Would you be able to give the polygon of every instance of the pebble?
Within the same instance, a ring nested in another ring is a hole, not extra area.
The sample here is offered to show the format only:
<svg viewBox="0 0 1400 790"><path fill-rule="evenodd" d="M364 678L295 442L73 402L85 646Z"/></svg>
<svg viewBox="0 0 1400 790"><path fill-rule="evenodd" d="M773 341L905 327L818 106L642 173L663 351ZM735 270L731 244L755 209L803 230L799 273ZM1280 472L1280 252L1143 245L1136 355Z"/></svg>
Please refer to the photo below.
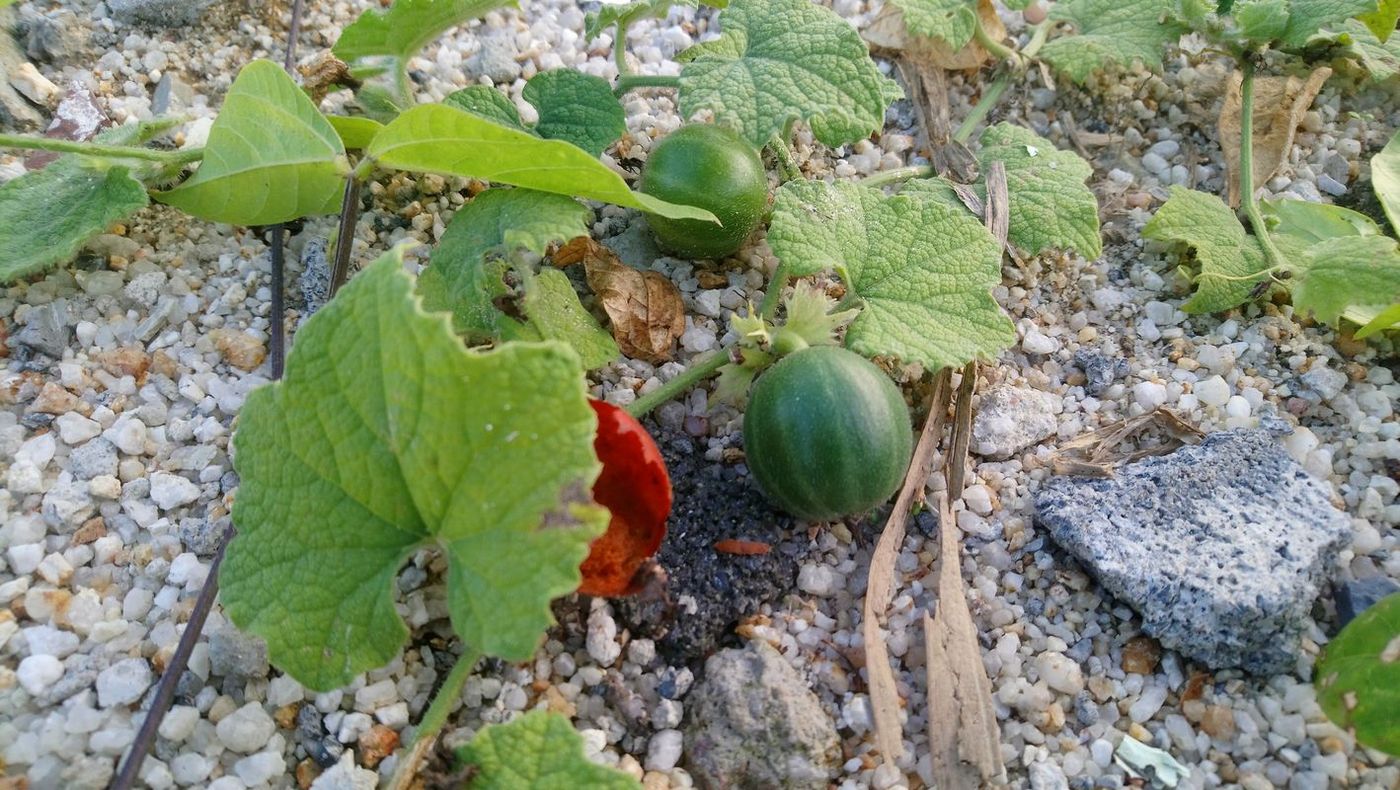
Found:
<svg viewBox="0 0 1400 790"><path fill-rule="evenodd" d="M29 655L21 660L15 675L22 688L32 696L39 696L63 676L64 670L62 662L53 655L45 654Z"/></svg>
<svg viewBox="0 0 1400 790"><path fill-rule="evenodd" d="M219 741L225 748L238 753L249 754L262 748L274 734L277 725L258 702L249 702L219 721L216 728L216 734Z"/></svg>
<svg viewBox="0 0 1400 790"><path fill-rule="evenodd" d="M99 704L104 708L115 706L128 705L137 701L154 682L155 678L146 660L139 658L130 658L116 662L98 674L96 684Z"/></svg>
<svg viewBox="0 0 1400 790"><path fill-rule="evenodd" d="M1076 695L1085 687L1080 666L1062 653L1054 652L1045 652L1036 657L1036 665L1039 676L1053 689L1067 695Z"/></svg>
<svg viewBox="0 0 1400 790"><path fill-rule="evenodd" d="M820 597L829 597L844 589L845 580L837 571L826 565L808 565L800 567L797 582L799 589L806 593Z"/></svg>
<svg viewBox="0 0 1400 790"><path fill-rule="evenodd" d="M150 497L163 510L171 510L191 503L197 500L201 494L198 486L181 476L164 472L156 472L150 476Z"/></svg>
<svg viewBox="0 0 1400 790"><path fill-rule="evenodd" d="M669 771L676 766L682 753L683 737L680 731L673 729L664 729L654 734L650 742L645 763L646 770Z"/></svg>
<svg viewBox="0 0 1400 790"><path fill-rule="evenodd" d="M1199 398L1201 403L1207 406L1221 407L1226 405L1231 396L1230 387L1221 376L1216 375L1197 383L1193 393Z"/></svg>

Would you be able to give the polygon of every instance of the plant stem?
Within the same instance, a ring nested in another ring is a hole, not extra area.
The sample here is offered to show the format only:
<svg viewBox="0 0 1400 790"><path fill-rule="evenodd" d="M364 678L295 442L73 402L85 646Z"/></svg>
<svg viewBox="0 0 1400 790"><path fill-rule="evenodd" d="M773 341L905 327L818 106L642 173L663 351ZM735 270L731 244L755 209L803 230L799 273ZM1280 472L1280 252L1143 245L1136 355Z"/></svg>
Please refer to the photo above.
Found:
<svg viewBox="0 0 1400 790"><path fill-rule="evenodd" d="M878 172L859 181L860 185L872 188L877 188L918 178L926 178L934 175L933 167L927 165L911 166Z"/></svg>
<svg viewBox="0 0 1400 790"><path fill-rule="evenodd" d="M1241 60L1242 79L1241 84L1241 129L1239 174L1243 208L1264 251L1270 269L1277 269L1286 266L1286 259L1274 244L1256 200L1253 176L1253 93L1255 70L1254 60L1247 56Z"/></svg>
<svg viewBox="0 0 1400 790"><path fill-rule="evenodd" d="M631 74L626 57L627 26L620 20L616 26L613 50L613 57L620 81Z"/></svg>
<svg viewBox="0 0 1400 790"><path fill-rule="evenodd" d="M679 88L679 77L672 75L650 75L626 74L620 76L614 89L614 94L620 96L633 89L647 87Z"/></svg>
<svg viewBox="0 0 1400 790"><path fill-rule="evenodd" d="M167 164L181 164L201 160L204 154L203 148L164 150L135 146L114 145L66 140L26 135L0 134L0 148L9 148L52 151L63 153L73 153L97 157L136 159Z"/></svg>
<svg viewBox="0 0 1400 790"><path fill-rule="evenodd" d="M468 647L455 663L424 714L417 728L412 746L397 765L389 786L390 790L405 790L411 785L419 765L431 749L452 710L453 703L460 698L465 683L481 656L481 652Z"/></svg>
<svg viewBox="0 0 1400 790"><path fill-rule="evenodd" d="M769 142L766 147L774 155L780 176L780 180L784 182L801 179L802 175L799 167L786 140L776 135Z"/></svg>
<svg viewBox="0 0 1400 790"><path fill-rule="evenodd" d="M981 46L998 59L1019 67L1023 61L1020 53L993 38L985 28L979 15L975 15L974 37Z"/></svg>
<svg viewBox="0 0 1400 790"><path fill-rule="evenodd" d="M960 143L966 143L979 123L984 120L1008 88L1012 77L1008 74L1002 74L983 92L982 96L954 134L954 140Z"/></svg>
<svg viewBox="0 0 1400 790"><path fill-rule="evenodd" d="M628 405L625 410L634 417L640 418L662 404L667 402L698 385L701 381L715 374L719 368L730 361L729 347L725 347L700 360L693 362L689 368L657 389Z"/></svg>
<svg viewBox="0 0 1400 790"><path fill-rule="evenodd" d="M779 306L782 290L789 278L787 267L780 262L773 275L760 305L759 312L760 317L771 322Z"/></svg>
<svg viewBox="0 0 1400 790"><path fill-rule="evenodd" d="M340 223L337 234L335 253L332 265L328 287L328 298L333 298L339 289L348 279L350 258L353 245L355 227L359 214L359 197L361 181L352 173L346 176L346 185L339 219Z"/></svg>

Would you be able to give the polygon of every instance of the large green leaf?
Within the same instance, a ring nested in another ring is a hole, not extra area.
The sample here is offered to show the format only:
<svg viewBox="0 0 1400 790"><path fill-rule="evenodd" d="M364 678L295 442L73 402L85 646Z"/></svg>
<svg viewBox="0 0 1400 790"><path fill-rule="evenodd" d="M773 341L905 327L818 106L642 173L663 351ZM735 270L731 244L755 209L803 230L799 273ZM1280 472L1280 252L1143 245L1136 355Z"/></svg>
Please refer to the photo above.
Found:
<svg viewBox="0 0 1400 790"><path fill-rule="evenodd" d="M1395 756L1400 756L1400 661L1400 592L1383 599L1361 613L1328 645L1315 673L1319 703L1330 720L1352 732L1360 743Z"/></svg>
<svg viewBox="0 0 1400 790"><path fill-rule="evenodd" d="M1013 327L990 293L1000 281L1001 248L984 226L965 211L935 199L906 194L886 197L881 192L847 182L798 181L787 182L777 193L768 240L784 271L797 277L828 269L836 271L863 306L845 336L848 347L867 356L888 355L936 369L995 355L1015 340Z"/></svg>
<svg viewBox="0 0 1400 790"><path fill-rule="evenodd" d="M398 252L390 252L356 277L300 330L283 379L253 392L246 401L235 438L236 466L242 481L232 513L239 533L230 544L220 578L223 604L234 623L266 639L273 662L311 689L326 690L347 684L356 674L389 662L409 635L394 606L395 577L408 556L423 547L436 547L447 559L447 606L454 628L468 646L515 662L530 657L551 620L549 601L576 588L589 542L607 525L607 512L589 502L587 493L600 468L591 446L596 425L576 354L561 344L510 344L488 353L466 351L443 315L422 312Z"/></svg>
<svg viewBox="0 0 1400 790"><path fill-rule="evenodd" d="M1337 237L1380 235L1382 231L1376 223L1364 214L1338 206L1294 199L1260 200L1261 213L1270 225L1271 235L1294 240L1306 246Z"/></svg>
<svg viewBox="0 0 1400 790"><path fill-rule="evenodd" d="M458 751L459 760L475 769L467 787L471 790L637 790L641 785L622 771L591 762L584 754L583 741L566 717L536 709L508 723L487 726Z"/></svg>
<svg viewBox="0 0 1400 790"><path fill-rule="evenodd" d="M953 51L959 50L967 44L973 36L977 22L976 0L889 0L901 11L906 29L912 35L925 38L935 38L946 42Z"/></svg>
<svg viewBox="0 0 1400 790"><path fill-rule="evenodd" d="M1092 166L1073 152L1059 150L1048 140L1027 129L1001 122L983 132L978 156L984 172L991 162L1000 161L1005 165L1009 197L1009 239L1032 256L1051 249L1073 249L1092 261L1103 253L1096 196L1084 183L1093 176Z"/></svg>
<svg viewBox="0 0 1400 790"><path fill-rule="evenodd" d="M504 126L531 133L540 137L570 142L596 157L600 155L626 132L625 112L606 80L567 67L538 73L527 82L522 97L537 109L540 120L532 127L523 122L514 103L501 92L489 86L476 85L456 91L444 98L444 103Z"/></svg>
<svg viewBox="0 0 1400 790"><path fill-rule="evenodd" d="M1376 11L1360 15L1359 19L1376 37L1380 43L1386 43L1396 31L1397 23L1400 23L1400 0L1380 0Z"/></svg>
<svg viewBox="0 0 1400 790"><path fill-rule="evenodd" d="M71 258L89 238L148 204L147 190L125 167L69 155L58 158L43 169L20 176L0 186L0 283L6 283L40 271Z"/></svg>
<svg viewBox="0 0 1400 790"><path fill-rule="evenodd" d="M1126 66L1138 60L1150 68L1161 68L1163 47L1178 40L1187 29L1168 14L1174 4L1160 0L1062 0L1051 7L1051 19L1071 23L1079 34L1053 39L1042 48L1039 56L1074 81L1082 83L1093 74L1110 66Z"/></svg>
<svg viewBox="0 0 1400 790"><path fill-rule="evenodd" d="M579 147L563 141L539 139L528 132L504 126L468 112L441 104L426 104L404 112L377 135L367 153L384 166L419 172L431 172L483 179L558 194L576 196L639 209L670 218L718 221L710 212L694 207L676 205L629 189L621 177Z"/></svg>
<svg viewBox="0 0 1400 790"><path fill-rule="evenodd" d="M172 190L155 194L156 198L202 219L239 225L263 225L338 211L348 169L342 143L334 128L280 66L264 59L247 64L237 76L211 129L201 166L189 180Z"/></svg>
<svg viewBox="0 0 1400 790"><path fill-rule="evenodd" d="M1279 42L1286 47L1301 47L1324 29L1341 23L1347 20L1379 9L1378 0L1289 0L1290 13L1287 28L1279 38Z"/></svg>
<svg viewBox="0 0 1400 790"><path fill-rule="evenodd" d="M1386 306L1400 301L1400 253L1395 240L1380 235L1362 236L1358 235L1327 240L1311 246L1296 263L1290 288L1295 309L1302 314L1312 314L1320 321L1335 324L1346 308L1356 306Z"/></svg>
<svg viewBox="0 0 1400 790"><path fill-rule="evenodd" d="M566 343L577 352L585 370L597 369L617 359L621 352L615 340L582 305L577 292L567 276L559 269L547 268L525 278L521 306L525 321L507 317L503 320L502 335L505 340L528 340L532 341L555 340Z"/></svg>
<svg viewBox="0 0 1400 790"><path fill-rule="evenodd" d="M1240 34L1254 42L1265 43L1275 40L1286 33L1289 21L1289 0L1241 0L1232 8L1232 13L1239 27Z"/></svg>
<svg viewBox="0 0 1400 790"><path fill-rule="evenodd" d="M586 235L592 212L573 198L525 189L492 189L479 194L452 217L419 280L417 288L426 309L451 311L456 330L475 342L494 340L501 335L503 316L494 301L510 292L502 278L510 265L498 259L522 248L542 255L551 243Z"/></svg>
<svg viewBox="0 0 1400 790"><path fill-rule="evenodd" d="M903 97L900 88L877 69L856 29L832 11L807 0L735 0L721 15L721 38L694 46L677 56L685 62L680 75L680 106L683 117L705 110L712 111L717 122L734 128L756 146L761 146L799 120L808 121L818 141L834 146L864 138L883 127L885 110L893 100Z"/></svg>
<svg viewBox="0 0 1400 790"><path fill-rule="evenodd" d="M517 5L513 0L395 0L390 8L384 10L369 8L341 33L332 50L336 57L348 62L372 58L386 58L402 63L447 29L481 16L498 7Z"/></svg>
<svg viewBox="0 0 1400 790"><path fill-rule="evenodd" d="M1267 280L1265 256L1257 241L1248 235L1232 211L1216 196L1174 185L1171 189L1169 200L1159 208L1141 234L1146 238L1173 243L1193 251L1201 272L1196 276L1197 292L1181 308L1190 313L1208 313L1224 311L1246 302L1258 284Z"/></svg>
<svg viewBox="0 0 1400 790"><path fill-rule="evenodd" d="M1371 168L1373 188L1384 210L1392 228L1396 233L1400 233L1400 132L1397 132L1378 155L1371 160Z"/></svg>

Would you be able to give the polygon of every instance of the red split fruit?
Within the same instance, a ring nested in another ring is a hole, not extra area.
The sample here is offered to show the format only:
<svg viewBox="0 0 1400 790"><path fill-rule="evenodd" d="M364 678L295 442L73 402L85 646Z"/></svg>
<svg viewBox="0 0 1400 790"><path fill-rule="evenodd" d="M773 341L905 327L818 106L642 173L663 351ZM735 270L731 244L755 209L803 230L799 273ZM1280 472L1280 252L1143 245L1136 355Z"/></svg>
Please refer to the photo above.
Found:
<svg viewBox="0 0 1400 790"><path fill-rule="evenodd" d="M664 461L654 440L638 421L624 410L602 401L591 400L590 404L598 417L598 429L593 448L604 467L593 488L594 501L610 509L611 517L607 532L591 544L590 554L581 566L582 580L579 592L590 595L612 597L636 594L645 586L647 575L640 572L645 562L657 552L666 533L666 521L672 505L671 485Z"/></svg>

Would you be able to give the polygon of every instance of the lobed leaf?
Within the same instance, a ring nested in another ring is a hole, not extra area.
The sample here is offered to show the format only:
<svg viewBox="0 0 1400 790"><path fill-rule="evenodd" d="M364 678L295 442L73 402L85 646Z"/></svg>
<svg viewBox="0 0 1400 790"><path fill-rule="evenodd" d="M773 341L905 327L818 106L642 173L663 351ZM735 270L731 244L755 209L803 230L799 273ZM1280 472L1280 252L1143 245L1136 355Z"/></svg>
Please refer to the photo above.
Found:
<svg viewBox="0 0 1400 790"><path fill-rule="evenodd" d="M1379 43L1385 44L1396 31L1397 26L1400 22L1400 0L1380 0L1375 11L1359 15L1358 20L1366 26L1373 34Z"/></svg>
<svg viewBox="0 0 1400 790"><path fill-rule="evenodd" d="M413 56L424 46L448 29L484 15L489 11L503 6L516 7L514 0L395 0L388 9L368 9L343 31L331 50L337 58L349 62L376 57L392 58L402 62Z"/></svg>
<svg viewBox="0 0 1400 790"><path fill-rule="evenodd" d="M1319 703L1329 719L1353 733L1360 743L1392 755L1400 756L1400 720L1394 713L1400 705L1400 594L1392 594L1363 611L1332 640L1318 664L1314 678Z"/></svg>
<svg viewBox="0 0 1400 790"><path fill-rule="evenodd" d="M450 94L443 99L443 104L463 110L504 126L529 131L519 115L519 111L509 97L494 87L483 85L473 85Z"/></svg>
<svg viewBox="0 0 1400 790"><path fill-rule="evenodd" d="M431 172L488 180L553 193L592 199L679 219L696 219L718 222L714 215L702 209L670 203L629 189L621 177L588 153L568 142L540 139L525 131L511 128L444 104L425 104L404 112L380 133L366 153L385 166L419 172Z"/></svg>
<svg viewBox="0 0 1400 790"><path fill-rule="evenodd" d="M521 96L538 110L539 119L533 130L544 138L568 141L595 156L599 156L626 132L626 121L624 109L606 80L567 67L538 73L527 82Z"/></svg>
<svg viewBox="0 0 1400 790"><path fill-rule="evenodd" d="M720 39L695 45L677 56L684 61L680 77L680 110L684 117L706 110L713 112L716 122L733 127L758 148L775 136L784 134L795 120L808 121L817 140L833 147L866 137L883 126L886 107L903 94L895 83L880 73L856 29L829 9L806 0L735 0L721 15L722 31Z"/></svg>
<svg viewBox="0 0 1400 790"><path fill-rule="evenodd" d="M1312 314L1320 321L1335 324L1347 308L1355 306L1386 306L1400 301L1400 254L1395 240L1379 235L1362 236L1358 235L1331 239L1311 246L1296 263L1291 291L1294 307L1301 314Z"/></svg>
<svg viewBox="0 0 1400 790"><path fill-rule="evenodd" d="M587 234L591 210L570 197L524 189L491 189L477 195L451 218L416 286L425 309L451 311L455 330L476 343L500 338L505 317L496 306L494 300L510 292L501 278L510 265L488 257L501 257L521 248L542 255L552 243Z"/></svg>
<svg viewBox="0 0 1400 790"><path fill-rule="evenodd" d="M1126 66L1138 61L1153 69L1161 69L1163 47L1177 41L1187 29L1168 14L1173 4L1162 0L1062 0L1051 7L1050 16L1052 20L1071 23L1079 34L1052 39L1042 49L1039 57L1076 82L1083 83L1093 74L1110 66Z"/></svg>
<svg viewBox="0 0 1400 790"><path fill-rule="evenodd" d="M907 31L914 36L939 39L944 42L953 50L958 50L965 46L973 37L977 22L977 9L975 0L890 0L902 13Z"/></svg>
<svg viewBox="0 0 1400 790"><path fill-rule="evenodd" d="M43 169L27 173L0 185L0 283L8 283L70 259L90 237L104 231L112 224L146 206L149 202L146 189L125 167L69 155L55 160Z"/></svg>
<svg viewBox="0 0 1400 790"><path fill-rule="evenodd" d="M616 790L636 790L640 785L637 781L619 770L593 763L584 755L583 740L564 716L535 709L507 723L487 726L456 753L462 762L476 769L468 787L472 790Z"/></svg>
<svg viewBox="0 0 1400 790"><path fill-rule="evenodd" d="M984 226L965 211L935 199L903 194L888 198L878 191L845 182L791 181L778 190L768 240L785 273L801 276L832 268L864 306L847 331L846 346L866 356L888 355L936 369L995 355L1015 341L1012 325L990 294L1000 280L1001 248Z"/></svg>
<svg viewBox="0 0 1400 790"><path fill-rule="evenodd" d="M1143 229L1142 237L1176 244L1194 251L1200 270L1195 279L1197 291L1181 308L1188 313L1209 313L1227 310L1245 302L1258 284L1268 280L1266 258L1257 241L1248 235L1233 212L1216 196L1174 185L1167 200Z"/></svg>
<svg viewBox="0 0 1400 790"><path fill-rule="evenodd" d="M1341 39L1370 77L1372 81L1381 82L1391 79L1400 73L1400 37L1392 37L1383 42L1364 24L1358 20L1348 20L1340 26Z"/></svg>
<svg viewBox="0 0 1400 790"><path fill-rule="evenodd" d="M603 530L608 514L588 501L587 491L600 470L591 445L596 427L576 355L562 344L510 344L486 353L465 350L444 317L421 310L398 250L369 266L303 326L288 360L285 378L249 394L234 441L241 484L232 514L239 533L229 545L221 576L223 603L234 623L266 639L273 661L307 687L323 691L345 685L359 672L385 664L400 651L409 632L394 607L395 579L402 564L418 549L435 546L447 559L447 608L456 631L467 644L509 661L531 656L551 618L549 601L576 588L589 541Z"/></svg>
<svg viewBox="0 0 1400 790"><path fill-rule="evenodd" d="M331 124L281 67L267 60L255 60L243 68L235 80L210 131L202 163L193 176L174 189L154 194L157 199L202 219L239 225L265 225L309 216L334 213L339 209L347 168L342 141Z"/></svg>
<svg viewBox="0 0 1400 790"><path fill-rule="evenodd" d="M1378 10L1378 0L1289 0L1289 19L1284 33L1277 38L1284 47L1300 48L1324 29L1361 15Z"/></svg>
<svg viewBox="0 0 1400 790"><path fill-rule="evenodd" d="M524 293L521 303L525 321L504 317L501 336L506 340L561 341L572 347L579 356L585 370L598 369L617 359L621 353L617 343L582 304L573 285L564 273L556 269L548 268L526 278L522 286Z"/></svg>
<svg viewBox="0 0 1400 790"><path fill-rule="evenodd" d="M999 161L1005 165L1009 198L1009 239L1032 256L1053 249L1073 249L1089 260L1100 257L1102 250L1097 199L1085 182L1093 176L1092 167L1075 153L1058 149L1048 140L1026 129L1005 122L985 129L980 139L979 159L985 172L989 163Z"/></svg>
<svg viewBox="0 0 1400 790"><path fill-rule="evenodd" d="M646 19L665 19L673 7L697 8L702 0L635 0L634 2L623 4L604 4L597 11L589 13L585 19L585 39L591 41L599 36L608 27L619 25L621 29L620 35L625 35L625 31L632 23ZM704 0L704 4L720 9L727 7L729 0Z"/></svg>
<svg viewBox="0 0 1400 790"><path fill-rule="evenodd" d="M1287 30L1290 18L1290 9L1289 0L1242 0L1233 7L1232 12L1240 32L1245 38L1256 42L1267 43L1283 36Z"/></svg>

